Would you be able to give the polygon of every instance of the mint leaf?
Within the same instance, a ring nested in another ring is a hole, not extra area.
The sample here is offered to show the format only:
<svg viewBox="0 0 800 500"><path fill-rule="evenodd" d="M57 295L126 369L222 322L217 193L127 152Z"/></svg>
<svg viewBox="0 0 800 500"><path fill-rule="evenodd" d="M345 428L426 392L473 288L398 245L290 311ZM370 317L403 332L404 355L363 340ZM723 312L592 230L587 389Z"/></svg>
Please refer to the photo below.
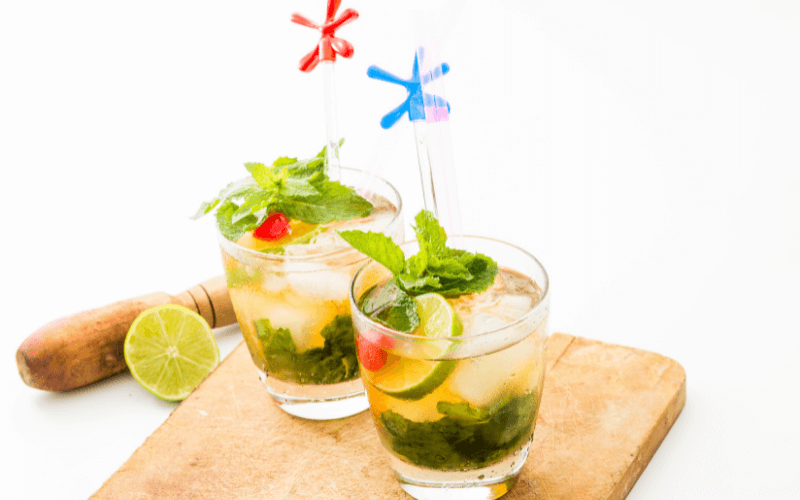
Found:
<svg viewBox="0 0 800 500"><path fill-rule="evenodd" d="M412 277L421 277L427 268L428 266L428 256L427 252L420 251L405 261L404 274L408 274Z"/></svg>
<svg viewBox="0 0 800 500"><path fill-rule="evenodd" d="M417 295L426 292L421 290L433 291L442 287L439 281L439 278L435 276L427 276L418 278L405 274L401 274L397 278L402 287L406 290Z"/></svg>
<svg viewBox="0 0 800 500"><path fill-rule="evenodd" d="M311 159L309 160L303 160L287 166L286 168L291 178L297 178L306 179L313 184L317 181L327 180L327 177L324 173L324 159Z"/></svg>
<svg viewBox="0 0 800 500"><path fill-rule="evenodd" d="M253 321L257 331L257 336L266 351L279 350L287 351L292 353L296 351L296 345L292 337L289 329L283 328L274 329L268 319L264 318Z"/></svg>
<svg viewBox="0 0 800 500"><path fill-rule="evenodd" d="M265 254L271 254L284 255L285 253L285 248L282 246L277 246L279 247L264 248L258 251Z"/></svg>
<svg viewBox="0 0 800 500"><path fill-rule="evenodd" d="M245 163L245 166L252 176L255 181L264 189L274 189L276 186L276 181L278 177L274 171L262 163Z"/></svg>
<svg viewBox="0 0 800 500"><path fill-rule="evenodd" d="M293 197L306 197L318 195L321 193L306 179L290 178L283 183L282 188L279 192L282 196Z"/></svg>
<svg viewBox="0 0 800 500"><path fill-rule="evenodd" d="M415 218L416 225L414 228L421 251L433 256L439 256L445 249L445 245L447 237L446 233L432 213L426 210L421 210Z"/></svg>
<svg viewBox="0 0 800 500"><path fill-rule="evenodd" d="M537 395L531 393L523 396L506 396L487 408L475 408L466 403L453 404L445 402L437 403L437 410L445 416L439 420L419 422L409 420L391 410L383 412L378 419L378 430L383 440L397 453L414 465L441 470L462 470L466 467L476 469L488 466L506 457L531 436L539 405Z"/></svg>
<svg viewBox="0 0 800 500"><path fill-rule="evenodd" d="M234 223L232 218L238 207L234 202L227 202L217 208L216 217L220 232L228 239L232 241L236 241L244 235L247 230L255 229L258 225L258 220L254 215L249 215L238 220Z"/></svg>
<svg viewBox="0 0 800 500"><path fill-rule="evenodd" d="M358 363L355 342L355 335L351 316L348 314L339 315L321 331L321 335L325 339L324 346L307 351L306 357L314 362L315 369L310 376L311 380L317 383L335 383L352 379L358 376Z"/></svg>
<svg viewBox="0 0 800 500"><path fill-rule="evenodd" d="M345 186L333 181L322 181L316 187L320 194L316 196L293 198L288 198L279 202L278 209L288 217L313 224L327 223L339 220L348 220L359 217L367 217L371 212L373 207L371 203Z"/></svg>
<svg viewBox="0 0 800 500"><path fill-rule="evenodd" d="M296 346L288 329L274 329L267 318L255 321L258 337L263 346L266 360L266 369L272 376L303 384L331 384L353 379L358 376L358 367L353 326L351 317L345 314L336 316L333 321L322 329L321 334L324 339L324 345L301 353L296 353Z"/></svg>
<svg viewBox="0 0 800 500"><path fill-rule="evenodd" d="M273 162L273 166L277 166L290 165L297 163L297 158L291 158L287 157L283 156L285 157L280 157Z"/></svg>
<svg viewBox="0 0 800 500"><path fill-rule="evenodd" d="M198 219L204 215L208 214L212 210L220 203L220 198L216 198L208 202L203 202L198 210L191 218L194 220Z"/></svg>
<svg viewBox="0 0 800 500"><path fill-rule="evenodd" d="M196 213L191 217L194 220L196 220L203 216L207 214L212 210L226 197L227 193L232 187L235 183L231 182L226 187L221 190L217 197L210 201L202 203L200 207Z"/></svg>
<svg viewBox="0 0 800 500"><path fill-rule="evenodd" d="M254 215L261 210L267 210L273 199L268 192L255 190L243 191L249 195L249 196L236 211L232 214L231 223L235 224L250 215Z"/></svg>
<svg viewBox="0 0 800 500"><path fill-rule="evenodd" d="M431 273L441 278L454 279L472 280L473 276L465 265L455 259L449 258L450 259L439 260L437 259L436 265L430 265L428 268Z"/></svg>
<svg viewBox="0 0 800 500"><path fill-rule="evenodd" d="M497 262L487 256L480 254L474 254L462 251L463 253L459 259L464 265L471 275L471 279L460 279L449 281L442 281L442 287L435 291L445 296L457 296L482 292L492 285L499 270Z"/></svg>
<svg viewBox="0 0 800 500"><path fill-rule="evenodd" d="M250 285L261 282L262 277L260 271L256 269L253 274L249 274L244 267L237 267L232 269L226 269L225 272L227 284L229 288L238 288L238 287Z"/></svg>
<svg viewBox="0 0 800 500"><path fill-rule="evenodd" d="M414 300L392 280L380 288L375 287L364 295L360 300L359 307L368 317L397 331L411 333L418 327L420 321Z"/></svg>
<svg viewBox="0 0 800 500"><path fill-rule="evenodd" d="M353 230L349 231L336 231L343 239L357 250L383 265L395 275L401 274L404 267L404 255L400 247L392 241L390 237L380 233L357 231L359 230Z"/></svg>
<svg viewBox="0 0 800 500"><path fill-rule="evenodd" d="M449 417L467 422L479 423L483 423L488 421L490 417L489 411L483 408L473 407L467 403L460 403L456 404L444 402L437 402L437 409L438 412Z"/></svg>

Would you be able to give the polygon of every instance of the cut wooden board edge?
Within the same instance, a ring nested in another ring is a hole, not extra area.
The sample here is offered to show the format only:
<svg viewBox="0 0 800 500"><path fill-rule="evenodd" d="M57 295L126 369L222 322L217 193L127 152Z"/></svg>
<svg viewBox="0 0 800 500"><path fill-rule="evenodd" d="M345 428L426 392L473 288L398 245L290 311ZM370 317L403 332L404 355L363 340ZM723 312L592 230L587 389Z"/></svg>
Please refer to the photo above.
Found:
<svg viewBox="0 0 800 500"><path fill-rule="evenodd" d="M624 500L633 488L681 413L686 403L686 382L685 371L679 363L666 357L683 372L683 381L678 391L667 406L656 424L657 431L651 432L644 444L640 448L634 459L633 464L628 468L615 489L609 497L609 500Z"/></svg>
<svg viewBox="0 0 800 500"><path fill-rule="evenodd" d="M626 349L644 355L655 355L668 361L671 369L675 370L681 381L680 387L663 411L644 443L639 447L630 466L626 468L621 478L616 482L615 487L604 500L624 500L633 488L681 413L686 403L686 375L685 370L680 363L670 358L650 351L563 334L557 333L551 335L550 342L556 337L555 347L561 350L556 357L548 362L547 370L548 374L563 357L571 346L601 344L606 347ZM551 344L547 344L549 349Z"/></svg>

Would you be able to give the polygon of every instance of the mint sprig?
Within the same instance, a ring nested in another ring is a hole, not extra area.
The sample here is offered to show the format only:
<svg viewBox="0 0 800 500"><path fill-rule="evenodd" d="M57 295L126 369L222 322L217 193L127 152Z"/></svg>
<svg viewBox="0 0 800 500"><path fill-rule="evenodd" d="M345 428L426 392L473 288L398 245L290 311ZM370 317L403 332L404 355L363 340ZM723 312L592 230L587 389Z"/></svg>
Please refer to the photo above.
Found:
<svg viewBox="0 0 800 500"><path fill-rule="evenodd" d="M269 166L262 163L246 163L245 167L251 174L253 182L238 186L230 184L215 198L202 204L193 218L197 219L215 210L219 229L227 239L235 241L247 232L260 226L270 213L281 212L289 218L313 224L322 224L368 216L374 207L370 202L339 182L330 180L325 173L324 149L317 156L306 160L281 156Z"/></svg>
<svg viewBox="0 0 800 500"><path fill-rule="evenodd" d="M382 287L369 290L360 300L359 307L368 317L397 331L411 333L419 326L420 320L415 303L411 297L427 293L436 293L449 297L482 292L492 284L498 271L498 263L484 255L446 247L447 235L432 213L422 209L415 218L415 230L420 249L417 253L406 260L401 248L388 237L380 233L357 231L337 231L339 235L353 247L386 267L393 275L393 279Z"/></svg>
<svg viewBox="0 0 800 500"><path fill-rule="evenodd" d="M462 295L482 292L492 284L498 271L498 264L489 256L446 247L447 234L430 211L422 210L416 215L414 228L420 248L418 253L406 260L400 247L383 234L355 230L349 231L339 231L338 234L353 247L382 264L391 271L398 286L409 295L414 296L432 292L448 297L456 297Z"/></svg>

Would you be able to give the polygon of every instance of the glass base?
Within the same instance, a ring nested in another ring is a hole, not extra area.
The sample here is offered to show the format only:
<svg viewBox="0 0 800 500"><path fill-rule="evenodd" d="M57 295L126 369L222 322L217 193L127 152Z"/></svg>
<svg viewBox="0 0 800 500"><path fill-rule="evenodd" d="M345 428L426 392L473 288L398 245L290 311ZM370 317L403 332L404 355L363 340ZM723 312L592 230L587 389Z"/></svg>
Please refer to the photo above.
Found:
<svg viewBox="0 0 800 500"><path fill-rule="evenodd" d="M494 500L506 494L516 483L520 472L527 458L528 448L526 443L522 450L491 466L482 469L471 471L442 472L419 468L408 464L398 465L399 460L392 458L392 467L403 489L414 498L420 500ZM414 474L414 470L424 472L424 474ZM412 473L414 477L410 477L408 473Z"/></svg>
<svg viewBox="0 0 800 500"><path fill-rule="evenodd" d="M369 408L368 400L364 391L360 391L337 396L309 397L295 397L277 392L266 383L266 377L263 373L259 373L259 377L272 397L283 411L298 417L313 420L328 420L342 418L357 414Z"/></svg>

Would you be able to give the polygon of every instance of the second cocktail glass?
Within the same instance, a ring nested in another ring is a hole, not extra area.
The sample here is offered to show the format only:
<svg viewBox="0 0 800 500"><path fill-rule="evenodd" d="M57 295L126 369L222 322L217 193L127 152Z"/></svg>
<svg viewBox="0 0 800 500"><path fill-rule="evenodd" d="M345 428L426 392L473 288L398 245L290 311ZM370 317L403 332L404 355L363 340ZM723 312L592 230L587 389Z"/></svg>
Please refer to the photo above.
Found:
<svg viewBox="0 0 800 500"><path fill-rule="evenodd" d="M368 404L359 376L348 297L351 277L368 260L335 235L335 230L358 229L386 234L398 243L403 241L404 233L401 198L393 186L381 178L373 177L368 192L360 193L375 206L370 217L326 224L324 233L315 235L304 244L286 245L282 254L266 253L243 246L218 235L233 307L251 356L269 393L284 411L299 417L324 420L352 415L367 408ZM343 168L340 175L343 184L353 187L364 177L359 170Z"/></svg>

